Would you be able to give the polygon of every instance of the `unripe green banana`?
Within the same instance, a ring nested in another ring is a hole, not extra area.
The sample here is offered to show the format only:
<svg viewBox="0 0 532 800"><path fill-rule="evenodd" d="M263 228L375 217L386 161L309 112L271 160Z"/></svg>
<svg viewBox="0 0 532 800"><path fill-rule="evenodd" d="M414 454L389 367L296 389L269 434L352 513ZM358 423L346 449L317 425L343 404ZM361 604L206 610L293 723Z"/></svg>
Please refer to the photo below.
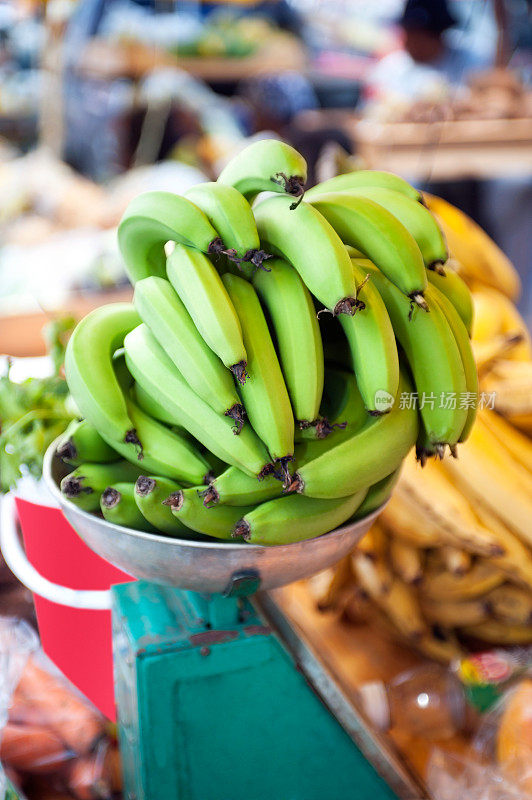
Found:
<svg viewBox="0 0 532 800"><path fill-rule="evenodd" d="M253 283L262 302L267 308L274 330L281 364L295 417L300 427L308 427L316 422L323 392L324 370L323 349L319 327L311 296L296 270L287 262L276 258L268 263L269 272L258 271L253 278Z"/></svg>
<svg viewBox="0 0 532 800"><path fill-rule="evenodd" d="M363 502L356 511L352 518L354 520L362 519L375 511L388 501L399 478L401 470L400 466L389 475L370 487Z"/></svg>
<svg viewBox="0 0 532 800"><path fill-rule="evenodd" d="M319 195L334 192L343 191L365 187L378 187L393 190L421 203L422 199L421 193L399 176L389 172L374 170L357 170L352 172L339 175L316 185L306 192L309 200L313 199Z"/></svg>
<svg viewBox="0 0 532 800"><path fill-rule="evenodd" d="M139 383L135 382L132 392L132 396L140 408L155 419L165 424L177 429L180 434L186 431L183 427L175 422L175 415L170 412L166 407L144 389Z"/></svg>
<svg viewBox="0 0 532 800"><path fill-rule="evenodd" d="M137 405L129 394L126 398L126 403L129 415L135 425L138 435L145 444L143 451L142 461L138 460L135 455L131 453L127 445L113 440L104 433L103 438L122 456L133 463L137 463L145 471L177 480L195 484L203 482L211 469L211 465L189 441L177 432L170 429L147 413Z"/></svg>
<svg viewBox="0 0 532 800"><path fill-rule="evenodd" d="M134 295L134 304L143 322L149 327L151 332L195 392L217 412L231 417L235 422L235 431L239 433L244 423L243 409L235 389L231 374L218 357L208 346L199 333L188 311L168 281L158 277L150 277L136 283Z"/></svg>
<svg viewBox="0 0 532 800"><path fill-rule="evenodd" d="M226 273L223 277L223 281L240 321L248 360L248 378L240 390L248 418L256 433L265 444L272 459L279 465L284 478L289 479L286 466L288 461L292 460L294 451L294 420L287 390L277 356L259 300L253 286L241 277Z"/></svg>
<svg viewBox="0 0 532 800"><path fill-rule="evenodd" d="M217 182L207 182L193 187L186 192L185 197L189 199L201 209L207 217L209 221L219 234L226 248L225 253L229 258L237 263L245 277L250 278L255 270L261 267L264 260L270 257L266 252L260 249L259 239L253 214L250 205L242 194L232 186Z"/></svg>
<svg viewBox="0 0 532 800"><path fill-rule="evenodd" d="M364 187L351 190L348 194L366 197L380 205L396 217L399 221L411 234L417 243L427 268L432 268L446 262L448 255L445 239L434 217L426 207L412 198L393 190L379 187Z"/></svg>
<svg viewBox="0 0 532 800"><path fill-rule="evenodd" d="M123 345L126 334L138 325L140 320L133 306L127 303L116 303L99 307L90 313L78 323L67 345L65 357L65 371L69 389L83 416L99 431L104 431L115 440L127 443L132 451L142 447L132 422L128 415L124 397L113 368L113 353Z"/></svg>
<svg viewBox="0 0 532 800"><path fill-rule="evenodd" d="M236 539L240 538L252 544L267 546L288 544L317 537L336 528L352 515L364 499L367 489L362 489L351 496L337 499L318 499L295 495L271 500L256 507L241 518L236 524L233 535Z"/></svg>
<svg viewBox="0 0 532 800"><path fill-rule="evenodd" d="M460 408L459 398L466 390L466 379L461 357L455 338L443 313L435 300L432 283L428 286L425 295L428 308L434 312L428 314L416 309L413 314L407 298L372 264L365 261L363 267L369 274L385 303L397 338L404 351L414 378L420 412L429 441L433 446L455 445L466 422L467 410ZM452 402L446 402L452 395L457 399L456 408L452 408Z"/></svg>
<svg viewBox="0 0 532 800"><path fill-rule="evenodd" d="M95 428L86 420L72 420L61 437L55 453L66 463L77 465L86 462L104 463L118 460L119 456L103 439Z"/></svg>
<svg viewBox="0 0 532 800"><path fill-rule="evenodd" d="M168 278L188 311L203 339L209 347L234 374L239 383L245 383L247 358L242 336L242 331L237 314L219 275L207 257L200 252L178 244L167 260L167 270Z"/></svg>
<svg viewBox="0 0 532 800"><path fill-rule="evenodd" d="M156 532L156 530L142 514L135 501L133 483L118 482L105 488L101 495L100 502L100 508L105 519L109 522L126 527L141 531L150 532Z"/></svg>
<svg viewBox="0 0 532 800"><path fill-rule="evenodd" d="M132 284L141 279L152 275L166 277L166 263L165 244L170 241L182 243L208 254L220 254L225 248L218 234L202 211L188 199L169 192L151 191L140 194L130 202L118 227L118 244L125 263L128 276Z"/></svg>
<svg viewBox="0 0 532 800"><path fill-rule="evenodd" d="M355 315L350 317L344 315L340 317L340 322L348 341L359 390L364 400L365 407L370 414L377 416L390 410L396 395L399 381L399 361L394 332L386 307L378 291L367 274L356 262L352 261L352 268L357 287L357 299L358 309Z"/></svg>
<svg viewBox="0 0 532 800"><path fill-rule="evenodd" d="M259 481L254 477L248 475L236 467L230 466L210 483L206 488L199 491L199 495L202 499L205 506L209 508L219 503L223 505L236 506L259 503L281 495L283 488L282 483L272 475L267 476Z"/></svg>
<svg viewBox="0 0 532 800"><path fill-rule="evenodd" d="M444 315L454 335L460 354L465 375L467 398L467 414L466 421L459 438L459 442L465 442L472 429L476 418L478 407L478 397L479 385L477 368L467 330L457 310L453 304L434 284L432 290L434 298ZM461 398L456 398L458 404Z"/></svg>
<svg viewBox="0 0 532 800"><path fill-rule="evenodd" d="M290 200L286 197L270 197L257 205L254 211L261 242L269 250L279 255L293 265L312 294L328 309L335 315L342 314L353 314L356 306L356 288L347 252L341 240L332 227L316 209L303 201L295 210L290 211Z"/></svg>
<svg viewBox="0 0 532 800"><path fill-rule="evenodd" d="M327 437L333 437L335 443L352 436L354 431L363 425L367 420L367 414L362 396L358 387L355 375L351 372L329 367L326 372L322 405L321 409L322 417L320 423L313 428L306 429L300 433L296 453L296 458L298 465L308 459L307 451L303 445L307 442L323 441ZM321 452L330 446L330 438L327 444L323 445Z"/></svg>
<svg viewBox="0 0 532 800"><path fill-rule="evenodd" d="M144 389L144 393L166 409L173 424L184 428L213 453L227 463L238 466L249 474L257 476L269 474L271 467L266 450L250 426L245 426L239 436L234 435L231 422L227 417L219 415L194 392L151 334L144 324L139 326L127 336L124 344L128 367L138 384Z"/></svg>
<svg viewBox="0 0 532 800"><path fill-rule="evenodd" d="M432 284L450 300L460 316L465 326L469 336L471 336L473 322L474 308L471 294L467 285L459 275L452 269L446 265L444 269L436 270L429 270L427 273L428 280Z"/></svg>
<svg viewBox="0 0 532 800"><path fill-rule="evenodd" d="M179 520L172 513L170 507L163 502L169 495L180 491L181 487L172 480L162 477L139 476L135 485L134 499L143 517L157 530L171 536L180 537L190 535L191 531Z"/></svg>
<svg viewBox="0 0 532 800"><path fill-rule="evenodd" d="M219 539L231 540L233 529L238 520L252 509L252 504L241 507L222 505L218 505L212 508L205 507L198 493L201 487L193 487L170 495L166 501L175 517L189 528L199 533Z"/></svg>
<svg viewBox="0 0 532 800"><path fill-rule="evenodd" d="M250 201L259 193L265 191L284 192L294 197L301 197L304 192L304 187L307 177L307 165L305 159L290 145L275 139L265 139L252 143L231 159L218 178L219 183L230 185L236 189Z"/></svg>
<svg viewBox="0 0 532 800"><path fill-rule="evenodd" d="M398 467L416 441L418 429L417 411L413 408L402 407L398 396L390 413L377 418L371 418L351 437L328 449L320 455L298 468L290 489L311 497L324 498L346 497L379 481ZM412 389L406 374L402 371L399 386L399 392L408 392Z"/></svg>
<svg viewBox="0 0 532 800"><path fill-rule="evenodd" d="M99 509L100 495L107 486L116 482L129 481L134 481L140 473L140 468L125 461L118 461L111 464L98 464L92 463L82 464L61 480L61 491L63 495L81 509L91 512Z"/></svg>
<svg viewBox="0 0 532 800"><path fill-rule="evenodd" d="M427 285L426 271L421 253L415 239L396 217L380 205L364 197L346 193L333 193L318 196L312 202L313 207L321 213L344 242L363 251L395 285L414 302L424 308L423 295Z"/></svg>

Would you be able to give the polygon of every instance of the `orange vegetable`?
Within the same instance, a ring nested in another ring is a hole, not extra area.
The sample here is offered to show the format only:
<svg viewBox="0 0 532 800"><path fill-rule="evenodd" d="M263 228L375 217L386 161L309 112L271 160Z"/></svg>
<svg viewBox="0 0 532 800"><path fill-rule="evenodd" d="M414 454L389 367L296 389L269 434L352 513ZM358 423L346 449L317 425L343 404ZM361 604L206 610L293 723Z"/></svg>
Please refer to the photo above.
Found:
<svg viewBox="0 0 532 800"><path fill-rule="evenodd" d="M40 724L48 726L61 740L67 748L78 754L86 754L103 734L104 724L99 714L73 692L60 679L41 668L31 656L27 662L14 696L14 712L21 721L26 713L25 719L39 718Z"/></svg>
<svg viewBox="0 0 532 800"><path fill-rule="evenodd" d="M525 679L511 692L501 718L497 736L496 752L497 760L503 774L526 794L532 793L532 680Z"/></svg>

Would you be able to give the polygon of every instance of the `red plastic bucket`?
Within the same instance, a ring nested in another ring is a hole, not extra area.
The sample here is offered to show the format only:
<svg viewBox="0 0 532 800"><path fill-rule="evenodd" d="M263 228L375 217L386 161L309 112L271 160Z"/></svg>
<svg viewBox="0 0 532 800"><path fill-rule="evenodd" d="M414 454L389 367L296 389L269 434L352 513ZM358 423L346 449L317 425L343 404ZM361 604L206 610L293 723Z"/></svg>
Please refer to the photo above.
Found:
<svg viewBox="0 0 532 800"><path fill-rule="evenodd" d="M67 521L59 508L31 502L8 496L4 501L1 530L4 558L19 579L33 591L40 636L45 652L70 680L113 722L116 717L113 678L111 615L107 592L112 585L133 580L131 576L116 568L89 549ZM19 542L15 520L15 504L21 528L26 552L25 557Z"/></svg>

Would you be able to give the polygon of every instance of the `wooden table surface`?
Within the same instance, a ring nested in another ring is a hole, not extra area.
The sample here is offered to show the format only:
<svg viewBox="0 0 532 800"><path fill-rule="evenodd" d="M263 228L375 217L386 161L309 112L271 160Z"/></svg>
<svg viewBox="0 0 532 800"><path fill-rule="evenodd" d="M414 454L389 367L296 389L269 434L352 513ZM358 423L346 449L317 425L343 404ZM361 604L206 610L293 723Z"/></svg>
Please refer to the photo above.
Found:
<svg viewBox="0 0 532 800"><path fill-rule="evenodd" d="M381 630L376 629L367 624L356 625L338 620L337 615L330 612L319 612L305 582L299 582L273 592L275 600L281 607L283 612L338 681L347 697L356 705L357 690L365 682L375 680L389 681L400 672L424 664L424 659L413 651L393 641ZM444 742L429 741L394 730L389 734L396 749L411 768L424 781L428 759L435 744L449 752L463 754L467 747L466 739L459 735Z"/></svg>

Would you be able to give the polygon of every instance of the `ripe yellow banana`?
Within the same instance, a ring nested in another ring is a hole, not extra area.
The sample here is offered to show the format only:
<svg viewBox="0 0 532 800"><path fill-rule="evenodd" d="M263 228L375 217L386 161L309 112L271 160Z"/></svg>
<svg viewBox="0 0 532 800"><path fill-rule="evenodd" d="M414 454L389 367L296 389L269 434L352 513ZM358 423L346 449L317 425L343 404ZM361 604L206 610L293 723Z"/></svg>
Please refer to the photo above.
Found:
<svg viewBox="0 0 532 800"><path fill-rule="evenodd" d="M475 625L482 622L488 618L488 605L484 598L480 597L467 600L458 601L432 600L428 598L421 598L420 602L423 615L430 623L447 628L460 628L466 625Z"/></svg>
<svg viewBox="0 0 532 800"><path fill-rule="evenodd" d="M487 561L479 560L466 575L456 576L444 571L436 574L426 573L421 590L422 595L434 601L457 601L480 597L504 582L505 577L503 573Z"/></svg>
<svg viewBox="0 0 532 800"><path fill-rule="evenodd" d="M512 457L517 461L532 474L532 443L529 438L518 431L497 413L488 409L483 409L479 412L477 425L485 426L504 448L508 450Z"/></svg>
<svg viewBox="0 0 532 800"><path fill-rule="evenodd" d="M527 644L532 642L532 627L530 624L523 626L513 625L497 620L487 620L476 625L464 627L463 632L467 635L473 637L482 641L497 644Z"/></svg>
<svg viewBox="0 0 532 800"><path fill-rule="evenodd" d="M486 596L486 601L492 613L496 619L511 625L517 625L532 626L532 593L528 590L507 584L503 584L489 592Z"/></svg>
<svg viewBox="0 0 532 800"><path fill-rule="evenodd" d="M389 548L390 559L393 570L397 576L401 578L404 583L417 585L423 581L423 560L419 549L391 536Z"/></svg>

